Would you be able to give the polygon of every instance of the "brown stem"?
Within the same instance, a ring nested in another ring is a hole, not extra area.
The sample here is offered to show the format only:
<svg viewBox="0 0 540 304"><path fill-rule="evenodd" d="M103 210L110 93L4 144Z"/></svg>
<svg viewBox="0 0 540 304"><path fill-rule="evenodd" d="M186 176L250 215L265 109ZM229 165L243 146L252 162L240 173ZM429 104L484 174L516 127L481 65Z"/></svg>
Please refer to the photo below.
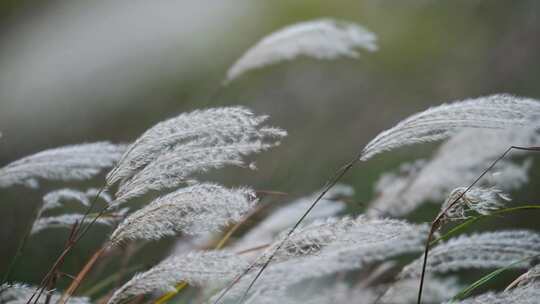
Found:
<svg viewBox="0 0 540 304"><path fill-rule="evenodd" d="M58 303L61 304L65 304L69 298L77 289L88 274L101 255L105 252L107 246L104 246L97 251L96 251L82 269L77 275L72 282L68 288L64 293L60 299Z"/></svg>
<svg viewBox="0 0 540 304"><path fill-rule="evenodd" d="M58 274L58 270L63 263L67 254L74 244L74 240L76 232L79 226L79 222L75 222L72 227L69 235L64 246L65 248L53 265L49 271L40 283L40 287L36 290L28 300L27 303L28 304L34 299L34 303L36 304L46 288L50 290L54 288L56 278Z"/></svg>
<svg viewBox="0 0 540 304"><path fill-rule="evenodd" d="M49 304L51 299L52 295L51 291L54 289L58 275L59 274L55 273L47 285L47 292L44 304Z"/></svg>
<svg viewBox="0 0 540 304"><path fill-rule="evenodd" d="M64 258L67 254L69 251L69 247L66 247L57 259L49 271L45 276L40 283L40 288L37 289L27 301L26 304L29 304L34 300L36 303L38 300L53 274L55 269L61 264Z"/></svg>
<svg viewBox="0 0 540 304"><path fill-rule="evenodd" d="M289 194L285 192L276 191L270 190L258 190L257 189L256 194L262 196L262 195L279 196L288 196Z"/></svg>
<svg viewBox="0 0 540 304"><path fill-rule="evenodd" d="M240 255L256 251L270 247L270 244L266 244L262 245L250 248L240 251L236 252L237 255Z"/></svg>
<svg viewBox="0 0 540 304"><path fill-rule="evenodd" d="M46 273L39 286L26 303L26 304L30 304L34 300L34 304L38 304L37 303L47 285L62 263L64 259L71 250L75 245L85 234L90 228L105 211L109 209L106 207L87 225L82 229L82 225L85 219L90 213L90 212L96 203L101 193L107 189L107 183L98 191L91 204L84 214L81 222L76 222L72 227L68 241L65 246L64 249L47 273Z"/></svg>

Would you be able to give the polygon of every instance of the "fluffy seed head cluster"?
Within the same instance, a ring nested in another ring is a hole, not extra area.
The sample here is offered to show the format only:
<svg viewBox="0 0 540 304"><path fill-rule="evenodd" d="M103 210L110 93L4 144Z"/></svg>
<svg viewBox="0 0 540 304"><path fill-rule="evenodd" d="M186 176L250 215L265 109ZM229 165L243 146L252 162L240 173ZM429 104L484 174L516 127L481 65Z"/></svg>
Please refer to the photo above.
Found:
<svg viewBox="0 0 540 304"><path fill-rule="evenodd" d="M34 293L37 289L37 287L27 285L18 283L10 284L6 283L1 285L0 286L0 303L7 304L24 304L28 302L30 298ZM66 302L69 304L90 304L91 302L89 298L85 297L72 297ZM51 291L49 291L50 297L50 303L57 303L60 299L62 293ZM46 297L44 296L37 301L37 304L44 304Z"/></svg>
<svg viewBox="0 0 540 304"><path fill-rule="evenodd" d="M521 260L535 256L540 254L540 235L535 232L523 230L517 230L515 231L507 231L489 232L457 237L437 246L430 250L429 258L427 264L427 272L432 274L437 273L444 273L464 269L478 269L504 267ZM416 277L420 275L423 258L422 256L405 267L401 273L400 277ZM515 268L527 268L527 262L513 264Z"/></svg>
<svg viewBox="0 0 540 304"><path fill-rule="evenodd" d="M540 282L534 282L529 284L523 285L509 291L499 292L501 293L488 292L484 294L457 302L456 301L446 302L444 304L456 303L457 304L483 304L487 303L492 304L506 304L510 303L515 304L533 304L538 303L538 299L540 299Z"/></svg>
<svg viewBox="0 0 540 304"><path fill-rule="evenodd" d="M462 288L455 277L443 278L428 276L426 279L422 299L423 303L440 303L451 298L461 290ZM417 278L409 278L400 280L391 286L381 298L380 304L397 304L408 303L412 304L417 303L418 287L419 282Z"/></svg>
<svg viewBox="0 0 540 304"><path fill-rule="evenodd" d="M318 192L311 195L298 199L283 207L273 212L247 233L235 244L235 248L242 249L264 245L269 243L281 232L294 225L295 223L309 207L319 194ZM321 219L334 216L345 209L346 205L340 198L345 197L349 197L353 195L354 191L352 187L344 185L337 185L332 188L318 204L316 208L305 218L304 223L309 223L316 219Z"/></svg>
<svg viewBox="0 0 540 304"><path fill-rule="evenodd" d="M299 56L306 56L318 59L334 59L340 57L358 58L360 53L355 49L361 48L372 52L377 50L376 36L363 27L353 23L329 19L322 19L298 23L286 27L267 36L252 47L228 70L225 83L232 81L248 71L287 60L291 60Z"/></svg>
<svg viewBox="0 0 540 304"><path fill-rule="evenodd" d="M148 240L156 240L164 236L177 234L181 232L190 235L201 234L218 231L229 223L239 220L255 206L258 201L253 190L246 188L230 189L214 184L205 183L183 188L158 198L146 206L128 216L116 229L109 239L113 245L129 240L143 239Z"/></svg>
<svg viewBox="0 0 540 304"><path fill-rule="evenodd" d="M243 158L247 155L260 152L279 144L279 140L286 136L286 132L280 129L263 125L267 118L266 116L257 116L244 107L227 107L210 109L183 114L157 124L146 132L132 144L124 154L116 168L107 174L107 184L112 185L120 180L120 185L116 195L116 202L120 203L141 195L151 190L158 191L164 189L172 188L189 181L193 174L206 171L213 168L220 168L226 165L247 166Z"/></svg>
<svg viewBox="0 0 540 304"><path fill-rule="evenodd" d="M281 297L287 290L304 281L319 278L340 272L362 269L374 263L384 261L396 256L407 253L420 253L429 227L422 225L414 225L402 221L387 219L368 219L362 216L356 219L346 218L340 219L329 219L325 221L316 221L301 228L290 236L292 237L286 240L283 246L276 254L276 262L269 265L263 276L253 289L249 297L253 299L251 303L258 303ZM227 294L226 299L235 299L242 295L257 273L249 273L240 280ZM278 238L273 246L274 248L281 242L283 238ZM261 262L266 260L264 253ZM267 253L274 252L271 248Z"/></svg>
<svg viewBox="0 0 540 304"><path fill-rule="evenodd" d="M441 212L444 220L456 220L468 218L471 211L478 214L484 215L488 215L497 210L505 206L505 202L510 201L510 197L500 190L492 188L486 188L474 187L467 191L467 187L460 187L453 190L441 207Z"/></svg>
<svg viewBox="0 0 540 304"><path fill-rule="evenodd" d="M401 280L395 283L382 297L380 292L384 292L385 284L378 284L374 286L369 286L366 279L361 279L357 285L351 285L342 281L336 283L329 287L328 281L316 282L300 285L302 292L293 294L285 292L279 293L274 293L272 298L268 296L260 297L252 297L250 301L246 301L246 303L291 303L314 304L350 304L353 298L355 303L405 304L413 304L417 303L417 296L418 280L414 279ZM429 277L425 284L425 289L422 299L423 303L440 303L451 298L461 289L455 278L441 279L442 278Z"/></svg>
<svg viewBox="0 0 540 304"><path fill-rule="evenodd" d="M359 303L372 303L377 299L377 295L373 290L365 288L355 288L344 282L338 282L329 287L322 284L317 284L313 290L311 288L306 290L305 294L299 295L291 295L283 292L279 295L273 295L276 296L275 300L279 303L294 303L317 304L335 303L333 304L350 303L351 299L353 299ZM251 297L252 301L246 301L249 303L254 303L261 297ZM272 303L269 297L265 297L266 301L261 303Z"/></svg>
<svg viewBox="0 0 540 304"><path fill-rule="evenodd" d="M405 236L412 235L419 240L425 237L417 232L425 230L418 226L402 221L390 219L370 219L360 215L358 218L351 218L347 217L339 218L329 218L325 220L319 220L298 229L289 237L285 240L281 248L277 253L277 257L286 258L318 254L323 248L328 247L327 252L349 250L349 246L358 249L358 247L374 245L378 243L385 243L395 239L404 239ZM276 242L267 252L273 252L275 247L279 245L286 236L284 232L283 235L277 238Z"/></svg>
<svg viewBox="0 0 540 304"><path fill-rule="evenodd" d="M126 148L124 145L117 145L106 142L72 145L43 151L23 158L13 162L0 169L0 188L7 187L18 184L33 187L38 187L38 179L57 180L63 181L82 180L90 178L98 174L103 170L112 166L120 157Z"/></svg>
<svg viewBox="0 0 540 304"><path fill-rule="evenodd" d="M89 207L91 199L95 198L98 193L101 200L108 204L112 202L112 198L106 193L94 188L90 188L85 192L66 188L47 193L43 198L43 204L38 213L32 227L31 234L35 234L46 229L55 228L69 228L77 223L82 224L82 222L88 223L94 221L93 216L84 216L84 214L78 213L45 216L43 215L54 209L59 209L63 207L68 203L75 203L85 207ZM105 214L95 220L95 224L108 225L115 224L127 211L125 208L108 214Z"/></svg>
<svg viewBox="0 0 540 304"><path fill-rule="evenodd" d="M540 115L540 102L533 99L521 98L508 95L493 95L465 100L437 106L413 115L402 121L392 128L382 132L367 144L362 152L361 159L366 160L382 152L408 145L445 139L459 131L468 128L501 129L534 124L534 120Z"/></svg>
<svg viewBox="0 0 540 304"><path fill-rule="evenodd" d="M398 171L383 174L377 183L375 189L377 196L368 209L368 214L387 214L395 216L402 216L412 211L423 202L429 202L440 204L446 197L450 191L458 187L472 183L486 168L510 146L534 146L540 144L537 132L532 128L512 128L502 130L468 129L461 131L453 136L440 147L432 158L428 160L418 160L413 163L402 165ZM530 159L518 164L508 159L501 160L490 173L480 181L479 185L486 187L494 186L505 191L516 190L528 181L528 171L531 165ZM524 153L515 151L510 154L508 158L517 157Z"/></svg>
<svg viewBox="0 0 540 304"><path fill-rule="evenodd" d="M108 204L112 202L112 199L108 193L101 191L95 188L90 188L84 192L75 189L65 188L66 189L61 189L50 192L43 196L43 204L39 213L43 213L45 211L65 206L66 203L75 203L87 207L90 205L90 200L94 198L99 194L99 198Z"/></svg>
<svg viewBox="0 0 540 304"><path fill-rule="evenodd" d="M273 299L265 297L263 302L259 302L260 297L252 297L253 301L246 303L292 303L315 304L347 304L351 303L353 298L355 303L405 304L413 304L417 303L417 296L418 280L409 279L397 281L382 297L380 294L385 286L384 284L373 286L365 286L365 280L360 281L358 285L350 285L344 282L339 282L330 287L327 286L328 282L319 283L313 288L305 288L309 286L302 286L302 289L308 289L301 295L291 295L283 293L281 296ZM459 286L454 278L444 279L429 277L424 286L425 290L422 299L423 303L440 303L449 299L453 296L460 290Z"/></svg>
<svg viewBox="0 0 540 304"><path fill-rule="evenodd" d="M237 255L224 251L208 251L206 252L194 252L167 258L159 264L147 271L136 275L122 286L116 290L108 302L108 304L115 304L134 296L149 293L156 291L166 292L175 290L175 285L181 282L186 282L191 285L197 286L223 283L230 279L238 272L242 269L247 266L247 262Z"/></svg>
<svg viewBox="0 0 540 304"><path fill-rule="evenodd" d="M117 223L119 219L125 213L123 212L107 215L103 215L96 219L92 216L86 217L82 214L77 213L71 214L64 214L56 216L52 216L44 217L39 219L34 222L32 227L31 234L36 234L46 229L57 228L71 228L75 224L87 224L93 222L100 225L111 226Z"/></svg>

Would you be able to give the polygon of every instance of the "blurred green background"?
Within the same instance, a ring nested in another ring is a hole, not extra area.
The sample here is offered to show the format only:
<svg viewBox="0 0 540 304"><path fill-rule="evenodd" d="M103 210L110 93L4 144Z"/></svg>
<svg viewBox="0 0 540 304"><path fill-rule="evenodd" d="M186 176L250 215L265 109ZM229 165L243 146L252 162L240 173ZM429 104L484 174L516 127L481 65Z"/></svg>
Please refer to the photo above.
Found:
<svg viewBox="0 0 540 304"><path fill-rule="evenodd" d="M540 99L540 1L427 1L352 0L348 1L256 1L244 0L200 1L71 1L48 0L44 1L0 1L0 132L0 165L41 150L67 144L97 141L129 142L155 123L184 111L222 105L244 105L271 117L270 122L288 130L290 134L280 147L257 156L258 171L229 169L211 172L206 178L232 185L246 184L255 188L288 192L292 198L316 191L338 167L351 158L375 135L408 115L435 104L496 93L507 93ZM331 17L358 22L377 34L380 50L375 53L366 53L358 60L317 61L301 59L251 72L215 94L229 66L249 47L265 35L285 25L320 17ZM20 187L0 190L0 273L4 272L20 238L43 194L66 184L44 183L40 190L31 190ZM397 167L400 162L428 156L436 145L422 145L388 153L356 168L344 179L358 191L350 212L360 212L372 195L374 182L381 173ZM31 238L12 278L19 281L38 282L62 248L68 231L53 230ZM74 273L106 236L108 230L99 228L67 259L65 271ZM483 225L487 228L518 227L539 228L537 214L521 214ZM168 253L171 238L141 251L133 264L151 265ZM512 195L517 202L537 202L540 195L538 165L531 172L530 186ZM437 211L431 204L412 215L415 220L428 221ZM68 186L80 188L100 185L102 179L98 178L90 183L73 183ZM277 205L288 199L272 199Z"/></svg>

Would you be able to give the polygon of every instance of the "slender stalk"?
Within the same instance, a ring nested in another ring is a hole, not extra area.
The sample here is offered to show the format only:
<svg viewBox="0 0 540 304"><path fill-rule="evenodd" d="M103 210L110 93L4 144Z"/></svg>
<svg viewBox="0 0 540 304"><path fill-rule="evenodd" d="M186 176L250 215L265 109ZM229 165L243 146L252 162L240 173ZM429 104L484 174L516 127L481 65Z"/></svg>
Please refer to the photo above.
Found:
<svg viewBox="0 0 540 304"><path fill-rule="evenodd" d="M79 222L75 222L71 229L70 234L67 240L66 239L65 249L60 255L60 256L55 262L51 271L49 271L40 284L40 286L32 295L28 300L27 304L31 302L35 296L34 304L36 304L46 288L51 285L50 289L53 289L56 277L57 276L59 267L63 264L65 257L69 251L68 248L72 248L75 234L79 226Z"/></svg>
<svg viewBox="0 0 540 304"><path fill-rule="evenodd" d="M26 304L30 304L35 297L34 303L38 304L37 303L42 294L45 287L48 283L52 276L62 263L64 259L71 250L80 239L97 220L99 216L101 216L107 208L107 206L89 224L85 226L84 230L78 234L81 228L79 224L75 223L72 228L72 234L70 237L70 241L66 243L64 249L55 262L49 270L45 275L40 284L38 289L34 292L27 302ZM82 219L81 223L84 223L85 218L88 216L96 203L101 193L107 189L106 183L98 192L94 198L91 204L87 209Z"/></svg>
<svg viewBox="0 0 540 304"><path fill-rule="evenodd" d="M61 304L65 304L71 295L75 292L82 282L83 280L88 274L101 255L105 252L106 248L105 246L94 253L90 259L85 265L72 282L68 288L63 294L58 303Z"/></svg>
<svg viewBox="0 0 540 304"><path fill-rule="evenodd" d="M67 246L64 251L61 255L61 259L63 260L65 256L69 253L74 246L87 232L96 221L100 217L109 209L106 207L101 210L93 220L87 225L84 228L79 234L80 235L75 236L73 241ZM90 268L86 271L88 272L98 259L106 248L106 245L97 251L87 263L78 275L77 277L88 267ZM50 277L50 273L54 273L54 271L59 268L59 264L55 263L49 272L45 277ZM37 297L34 303L36 304L41 294L40 292ZM64 301L64 304L69 298L70 294ZM87 275L84 274L80 281ZM75 288L76 289L81 282L79 282ZM77 280L71 283L73 284L77 282ZM62 296L66 295L67 291L66 293ZM30 300L29 301L27 304L29 304ZM87 265L91 263L91 265Z"/></svg>
<svg viewBox="0 0 540 304"><path fill-rule="evenodd" d="M346 164L334 173L333 177L326 182L321 193L312 204L300 218L278 245L270 255L248 287L245 291L238 303L242 303L249 292L255 283L273 259L278 250L279 251L286 241L315 207L324 196L354 165L360 161L361 153L352 160ZM229 283L214 302L214 304L218 304L226 294L241 278L258 265L257 261L255 261Z"/></svg>
<svg viewBox="0 0 540 304"><path fill-rule="evenodd" d="M424 283L426 266L430 245L432 235L440 227L442 223L441 223L448 210L449 210L473 187L500 161L508 154L513 150L540 151L540 147L527 147L511 146L501 155L470 184L461 194L438 215L432 223L428 237L426 241L422 270L419 289L418 293L417 304L421 304L422 292Z"/></svg>
<svg viewBox="0 0 540 304"><path fill-rule="evenodd" d="M456 226L443 235L434 240L430 242L430 248L436 244L441 241L445 240L469 226L475 223L481 219L490 218L502 214L523 210L529 210L540 209L540 205L524 205L520 206L497 210L493 212L489 215L481 215L473 217ZM373 304L379 303L382 298L386 293L398 280L396 277L382 292L380 292Z"/></svg>
<svg viewBox="0 0 540 304"><path fill-rule="evenodd" d="M51 291L53 290L56 283L57 278L58 276L56 272L55 274L50 281L47 287L47 292L44 304L50 304L50 302L52 295Z"/></svg>
<svg viewBox="0 0 540 304"><path fill-rule="evenodd" d="M421 299L424 282L427 264L428 254L429 252L431 239L434 233L437 229L438 227L435 226L435 222L434 222L431 227L426 241L423 258L423 263L422 268L421 277L418 295L418 303L421 303Z"/></svg>
<svg viewBox="0 0 540 304"><path fill-rule="evenodd" d="M102 215L107 211L109 207L108 206L103 208L93 220L83 228L77 228L82 230L79 234L79 230L75 231L78 233L77 237L71 243L66 246L62 252L53 265L46 274L42 280L38 289L40 291L35 300L36 304L42 293L44 284L47 284L47 282L59 265L59 261L63 260L65 257L71 250L74 246L87 232L90 228L98 219ZM92 202L85 212L82 219L81 223L85 223L83 222L93 209L100 195L105 191L106 191L109 186L106 181L97 193ZM119 166L128 154L133 150L133 146L131 145L121 158L111 170L110 172L115 172L118 170ZM37 290L30 298L26 304L29 304L36 295Z"/></svg>
<svg viewBox="0 0 540 304"><path fill-rule="evenodd" d="M67 246L62 252L57 259L53 264L53 265L49 271L44 277L40 283L39 287L32 295L25 304L30 304L36 297L35 302L37 302L43 291L43 290L48 282L53 273L54 269L56 269L62 262L64 258L68 253L71 246Z"/></svg>
<svg viewBox="0 0 540 304"><path fill-rule="evenodd" d="M54 289L56 282L57 279L60 275L58 268L56 268L51 278L47 288L48 293L47 294L45 304L49 304L51 299L52 293L50 292ZM78 222L76 222L73 226L68 239L66 243L66 245L70 244L72 242L78 227Z"/></svg>

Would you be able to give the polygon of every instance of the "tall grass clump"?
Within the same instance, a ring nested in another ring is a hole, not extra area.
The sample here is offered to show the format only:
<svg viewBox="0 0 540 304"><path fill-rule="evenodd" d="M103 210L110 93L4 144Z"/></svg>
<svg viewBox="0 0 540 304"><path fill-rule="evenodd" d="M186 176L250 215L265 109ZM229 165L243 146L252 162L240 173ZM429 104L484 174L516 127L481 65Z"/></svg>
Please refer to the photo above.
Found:
<svg viewBox="0 0 540 304"><path fill-rule="evenodd" d="M270 118L242 106L217 107L182 113L157 123L129 144L98 143L74 145L47 150L14 161L0 168L0 188L22 185L37 189L42 181L71 182L68 186L45 193L11 266L15 268L27 241L33 242L42 231L63 229L70 233L64 247L41 281L32 284L12 281L9 270L0 288L1 303L82 303L174 303L225 303L468 303L532 303L539 298L539 279L540 236L537 231L512 229L463 233L479 220L501 220L507 214L521 210L536 211L540 206L512 201L509 194L529 182L529 172L535 156L524 154L538 150L540 101L501 93L442 104L412 115L377 135L362 148L351 152L353 158L336 172L316 192L296 198L276 190L262 190L243 185L223 185L208 180L207 173L229 166L254 170L253 157L277 147L287 137L287 131L269 124ZM288 26L260 40L234 63L226 73L225 85L254 69L304 56L316 59L353 58L364 57L362 51L377 51L376 36L363 27L350 22L321 19ZM366 206L365 214L351 215L347 207L354 201L354 186L339 183L343 175L379 155L407 146L440 141L441 145L430 158L401 164L394 172L384 172L374 186L376 196ZM64 262L96 224L112 227L103 241L77 273L68 275L69 281L65 290L57 289L58 280L64 276ZM155 265L146 265L136 251L164 239L176 241L176 249ZM414 209L427 202L437 204L435 217L418 223L405 219ZM494 289L491 281L507 269L519 272L503 289ZM459 274L472 270L486 272L484 276L472 283ZM77 190L76 183L84 180L100 186ZM114 267L111 277L103 276L102 267ZM91 287L83 292L78 289L84 284ZM281 200L282 206L266 203ZM479 286L488 290L480 295Z"/></svg>

